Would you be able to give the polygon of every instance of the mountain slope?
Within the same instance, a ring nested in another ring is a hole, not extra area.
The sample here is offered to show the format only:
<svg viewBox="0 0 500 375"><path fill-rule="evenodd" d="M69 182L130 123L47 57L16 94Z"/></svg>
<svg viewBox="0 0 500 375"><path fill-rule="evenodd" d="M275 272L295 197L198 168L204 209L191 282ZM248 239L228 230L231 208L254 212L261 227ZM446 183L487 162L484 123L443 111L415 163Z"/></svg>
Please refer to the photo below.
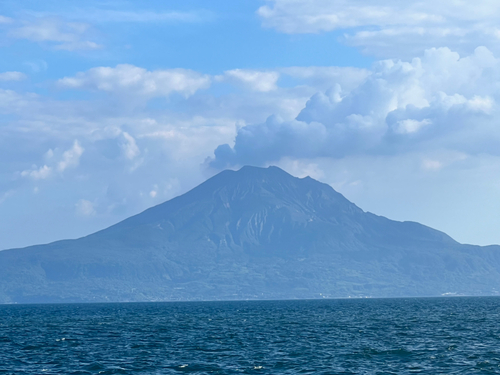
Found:
<svg viewBox="0 0 500 375"><path fill-rule="evenodd" d="M461 245L443 233L414 222L397 222L363 211L329 186L309 178L298 179L275 167L263 168L245 167L238 171L224 171L185 194L143 212L102 231L80 239L0 252L0 302L124 301L271 298L319 298L323 297L440 295L444 293L458 293L476 295L496 295L500 279L500 246L484 247Z"/></svg>

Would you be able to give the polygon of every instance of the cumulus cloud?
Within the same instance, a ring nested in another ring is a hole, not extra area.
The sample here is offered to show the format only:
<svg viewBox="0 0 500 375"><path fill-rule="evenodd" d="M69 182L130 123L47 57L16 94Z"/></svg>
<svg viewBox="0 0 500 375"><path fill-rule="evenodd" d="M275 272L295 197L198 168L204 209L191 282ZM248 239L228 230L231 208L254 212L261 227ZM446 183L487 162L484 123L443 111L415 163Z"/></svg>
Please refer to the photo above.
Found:
<svg viewBox="0 0 500 375"><path fill-rule="evenodd" d="M63 153L61 162L60 160L57 166L58 171L62 172L69 168L73 168L78 166L80 158L84 151L84 149L77 140L75 140L72 147Z"/></svg>
<svg viewBox="0 0 500 375"><path fill-rule="evenodd" d="M285 121L276 116L270 117L266 122L248 125L239 129L233 147L226 144L217 147L211 165L218 168L246 164L262 164L279 161L282 157L299 158L321 157L342 158L351 155L374 155L397 154L421 149L441 147L468 153L490 152L497 155L500 151L494 146L500 139L500 132L494 124L494 118L500 93L497 83L500 75L500 61L486 48L480 47L471 55L463 58L446 48L427 50L423 58L416 58L409 62L397 60L386 60L376 63L368 76L356 87L349 91L344 89L338 84L325 92L319 92L312 96L295 120Z"/></svg>
<svg viewBox="0 0 500 375"><path fill-rule="evenodd" d="M274 71L262 71L243 69L233 69L225 72L223 76L218 76L216 80L223 81L223 80L242 85L252 90L260 92L269 92L277 89L277 82L280 76L278 72Z"/></svg>
<svg viewBox="0 0 500 375"><path fill-rule="evenodd" d="M500 4L493 0L480 0L473 2L446 0L438 2L427 0L415 2L404 2L393 0L381 0L375 5L369 0L350 1L345 0L268 0L268 4L259 8L257 12L266 27L271 27L288 34L329 32L335 30L344 30L346 42L364 49L368 53L386 57L401 57L401 53L407 57L430 47L440 47L445 45L454 49L462 49L470 51L475 48L477 39L490 48L496 48L500 35L497 23L500 12Z"/></svg>
<svg viewBox="0 0 500 375"><path fill-rule="evenodd" d="M0 73L0 81L18 81L26 79L26 75L20 72L14 71L8 71L10 72L6 72Z"/></svg>
<svg viewBox="0 0 500 375"><path fill-rule="evenodd" d="M11 38L24 39L35 42L44 43L48 43L56 49L72 51L79 50L92 50L102 48L102 45L90 40L85 39L90 27L89 25L85 23L69 22L65 22L56 18L41 17L30 21L23 21L21 25L13 27L8 34Z"/></svg>
<svg viewBox="0 0 500 375"><path fill-rule="evenodd" d="M136 66L125 64L119 64L115 68L107 67L101 67L93 68L85 72L81 72L73 77L66 77L57 81L57 85L61 88L80 89L84 89L109 92L119 95L136 95L150 98L155 97L168 96L175 92L179 93L187 97L194 94L196 91L209 87L211 82L211 77L186 69L174 69L150 71Z"/></svg>

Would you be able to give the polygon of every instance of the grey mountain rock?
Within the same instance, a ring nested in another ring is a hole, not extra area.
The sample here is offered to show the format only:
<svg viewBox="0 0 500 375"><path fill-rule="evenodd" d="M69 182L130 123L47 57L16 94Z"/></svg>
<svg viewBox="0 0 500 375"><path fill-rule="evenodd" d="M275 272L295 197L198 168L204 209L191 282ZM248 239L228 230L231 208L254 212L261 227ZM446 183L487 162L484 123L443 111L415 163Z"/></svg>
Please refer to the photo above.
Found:
<svg viewBox="0 0 500 375"><path fill-rule="evenodd" d="M135 301L262 299L356 297L436 296L445 294L496 295L500 286L500 246L483 247L459 244L444 233L414 222L398 222L363 211L329 186L307 177L298 179L276 167L263 168L245 167L238 171L223 171L185 194L147 210L106 229L83 238L0 252L0 303Z"/></svg>

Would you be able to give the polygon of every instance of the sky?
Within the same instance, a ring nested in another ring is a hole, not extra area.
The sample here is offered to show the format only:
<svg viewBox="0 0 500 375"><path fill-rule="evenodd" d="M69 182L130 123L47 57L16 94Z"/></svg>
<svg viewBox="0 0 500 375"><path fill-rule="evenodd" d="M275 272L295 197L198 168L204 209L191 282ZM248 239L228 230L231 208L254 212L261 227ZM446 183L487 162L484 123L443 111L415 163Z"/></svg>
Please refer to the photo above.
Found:
<svg viewBox="0 0 500 375"><path fill-rule="evenodd" d="M364 210L396 220L419 222L445 232L460 242L483 245L500 244L500 42L500 1L486 0L399 1L393 0L295 0L71 1L3 0L0 4L0 250L85 236L183 193L222 170L247 165L263 166L276 165L298 177L310 176L330 185Z"/></svg>

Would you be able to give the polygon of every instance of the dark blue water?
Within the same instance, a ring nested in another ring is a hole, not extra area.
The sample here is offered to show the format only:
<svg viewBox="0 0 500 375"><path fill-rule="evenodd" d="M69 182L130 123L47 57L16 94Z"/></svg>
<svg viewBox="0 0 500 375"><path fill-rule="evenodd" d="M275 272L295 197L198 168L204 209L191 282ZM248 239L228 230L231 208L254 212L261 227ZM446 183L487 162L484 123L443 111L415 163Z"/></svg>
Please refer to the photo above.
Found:
<svg viewBox="0 0 500 375"><path fill-rule="evenodd" d="M49 305L0 306L0 374L377 374L487 374L500 373L500 298L446 298L436 299L351 300L239 302Z"/></svg>

